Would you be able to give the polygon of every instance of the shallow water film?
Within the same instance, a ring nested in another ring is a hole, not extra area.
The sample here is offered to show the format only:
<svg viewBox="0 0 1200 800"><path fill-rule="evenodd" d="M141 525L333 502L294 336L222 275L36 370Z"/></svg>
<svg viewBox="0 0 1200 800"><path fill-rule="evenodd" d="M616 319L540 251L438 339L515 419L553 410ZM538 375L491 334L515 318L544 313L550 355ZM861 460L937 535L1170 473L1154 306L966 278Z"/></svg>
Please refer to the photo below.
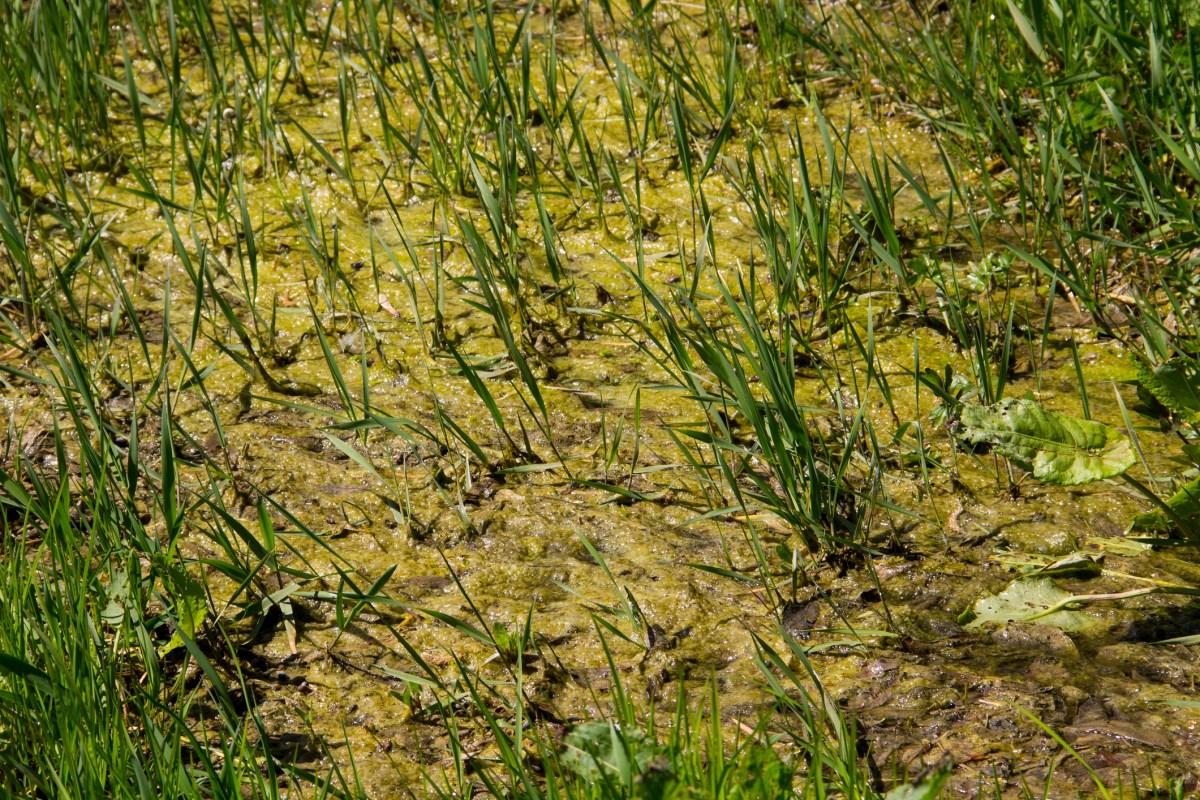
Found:
<svg viewBox="0 0 1200 800"><path fill-rule="evenodd" d="M0 788L17 797L861 798L1190 797L1200 781L1196 648L1200 645L1200 243L1198 239L1200 7L1143 0L792 3L785 0L398 1L0 0L0 384L7 425L0 465Z"/></svg>

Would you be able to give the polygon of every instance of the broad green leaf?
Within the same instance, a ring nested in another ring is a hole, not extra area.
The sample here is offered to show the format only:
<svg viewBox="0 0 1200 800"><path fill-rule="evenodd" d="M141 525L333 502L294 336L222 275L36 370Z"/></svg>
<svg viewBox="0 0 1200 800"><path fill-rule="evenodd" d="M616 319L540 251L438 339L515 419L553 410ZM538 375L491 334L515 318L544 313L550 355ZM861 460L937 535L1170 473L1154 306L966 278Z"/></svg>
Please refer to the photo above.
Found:
<svg viewBox="0 0 1200 800"><path fill-rule="evenodd" d="M207 613L207 601L203 585L181 564L173 561L164 563L162 559L156 559L161 578L173 604L173 609L177 630L168 643L160 649L163 656L186 643L180 634L184 634L189 640L193 640Z"/></svg>
<svg viewBox="0 0 1200 800"><path fill-rule="evenodd" d="M1035 401L1028 399L1010 399L989 406L963 405L959 416L963 427L960 436L971 444L987 444L1040 481L1062 485L1078 485L1121 475L1135 463L1135 455L1128 438L1112 427L1092 421L1068 417L1045 409Z"/></svg>
<svg viewBox="0 0 1200 800"><path fill-rule="evenodd" d="M1200 424L1200 369L1193 361L1176 358L1169 361L1152 370L1144 364L1139 364L1138 381L1160 404L1184 421L1194 425Z"/></svg>
<svg viewBox="0 0 1200 800"><path fill-rule="evenodd" d="M597 720L581 724L573 729L564 740L563 766L577 777L589 783L611 783L619 785L628 785L632 776L643 774L659 754L659 747L639 729L623 730L610 722Z"/></svg>
<svg viewBox="0 0 1200 800"><path fill-rule="evenodd" d="M1181 446L1182 454L1190 461L1192 465L1200 467L1200 445L1190 444L1185 444Z"/></svg>
<svg viewBox="0 0 1200 800"><path fill-rule="evenodd" d="M111 580L105 591L108 601L104 609L101 613L101 618L108 624L115 627L120 625L124 621L126 608L129 596L129 582L128 573L122 570L113 573Z"/></svg>
<svg viewBox="0 0 1200 800"><path fill-rule="evenodd" d="M1066 631L1081 631L1093 625L1093 619L1081 611L1069 610L1047 611L1069 600L1073 596L1058 588L1052 579L1044 578L1014 580L999 594L980 598L974 606L961 614L957 621L967 629L977 628L990 623L1001 624L1016 621L1034 620L1041 624L1053 625Z"/></svg>
<svg viewBox="0 0 1200 800"><path fill-rule="evenodd" d="M1182 520L1192 524L1193 528L1200 528L1200 478L1196 478L1183 486L1177 493L1165 501L1167 506ZM1175 529L1175 523L1161 510L1135 515L1129 528L1133 531L1165 534Z"/></svg>

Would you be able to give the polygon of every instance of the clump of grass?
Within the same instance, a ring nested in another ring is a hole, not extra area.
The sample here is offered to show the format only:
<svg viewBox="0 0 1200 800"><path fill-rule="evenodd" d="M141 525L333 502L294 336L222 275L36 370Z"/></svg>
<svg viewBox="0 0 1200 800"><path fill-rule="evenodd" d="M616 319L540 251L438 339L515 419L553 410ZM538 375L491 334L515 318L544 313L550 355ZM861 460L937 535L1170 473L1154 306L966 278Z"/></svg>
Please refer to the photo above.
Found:
<svg viewBox="0 0 1200 800"><path fill-rule="evenodd" d="M844 481L862 421L860 416L850 425L840 459L833 454L828 443L811 429L809 417L821 410L804 405L796 395L794 366L799 358L797 339L786 325L777 337L763 329L754 313L753 284L743 284L737 297L722 284L722 297L736 324L732 332L719 332L687 298L676 297L679 316L645 284L641 286L664 328L662 338L650 339L650 354L678 380L677 388L687 392L708 410L710 432L678 428L675 433L708 443L728 485L736 493L743 479L751 486L741 504L751 511L764 510L777 515L795 529L811 551L852 541L857 531L857 513L848 510L854 503L854 493ZM753 437L739 445L735 423L744 419ZM751 463L759 458L767 464L771 472L765 476L754 469ZM712 385L698 378L705 373L713 375Z"/></svg>
<svg viewBox="0 0 1200 800"><path fill-rule="evenodd" d="M214 668L210 656L223 648L216 638L202 649L199 643L208 602L204 588L176 545L186 512L177 502L176 464L166 392L160 395L163 426L161 461L153 469L138 457L136 422L126 437L101 414L96 388L74 333L53 316L53 358L40 385L60 391L69 428L52 428L50 457L39 463L12 447L2 474L5 550L0 592L5 610L0 622L0 669L5 698L0 715L4 719L3 789L14 794L140 797L150 794L188 797L239 791L254 797L277 797L281 779L288 771L263 746L263 731L253 711L234 702L233 694L246 695L245 685L230 685ZM199 681L188 680L190 663L198 669ZM139 510L148 499L155 510L146 515Z"/></svg>

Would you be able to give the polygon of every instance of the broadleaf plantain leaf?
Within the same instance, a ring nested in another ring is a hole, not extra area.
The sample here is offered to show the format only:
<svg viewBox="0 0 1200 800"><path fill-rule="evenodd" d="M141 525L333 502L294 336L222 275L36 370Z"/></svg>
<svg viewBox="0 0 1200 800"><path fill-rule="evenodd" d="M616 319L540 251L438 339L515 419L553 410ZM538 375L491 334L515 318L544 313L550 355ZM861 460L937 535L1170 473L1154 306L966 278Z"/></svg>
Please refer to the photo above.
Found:
<svg viewBox="0 0 1200 800"><path fill-rule="evenodd" d="M1135 463L1135 456L1128 438L1112 427L1097 422L1069 417L1047 410L1031 399L1009 399L989 406L965 405L960 410L961 438L974 445L987 444L1040 481L1062 485L1078 485L1122 474Z"/></svg>

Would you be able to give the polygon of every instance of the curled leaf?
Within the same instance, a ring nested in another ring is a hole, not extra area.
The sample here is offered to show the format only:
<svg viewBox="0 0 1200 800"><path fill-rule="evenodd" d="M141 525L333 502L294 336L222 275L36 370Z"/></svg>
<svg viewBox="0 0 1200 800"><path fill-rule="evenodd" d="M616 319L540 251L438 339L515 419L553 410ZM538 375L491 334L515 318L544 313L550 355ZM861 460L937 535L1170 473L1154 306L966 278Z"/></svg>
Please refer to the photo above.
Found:
<svg viewBox="0 0 1200 800"><path fill-rule="evenodd" d="M1043 577L1058 577L1080 579L1089 579L1097 577L1102 574L1103 570L1102 564L1090 555L1079 553L1075 553L1044 566L1035 569L1029 573L1030 576Z"/></svg>

